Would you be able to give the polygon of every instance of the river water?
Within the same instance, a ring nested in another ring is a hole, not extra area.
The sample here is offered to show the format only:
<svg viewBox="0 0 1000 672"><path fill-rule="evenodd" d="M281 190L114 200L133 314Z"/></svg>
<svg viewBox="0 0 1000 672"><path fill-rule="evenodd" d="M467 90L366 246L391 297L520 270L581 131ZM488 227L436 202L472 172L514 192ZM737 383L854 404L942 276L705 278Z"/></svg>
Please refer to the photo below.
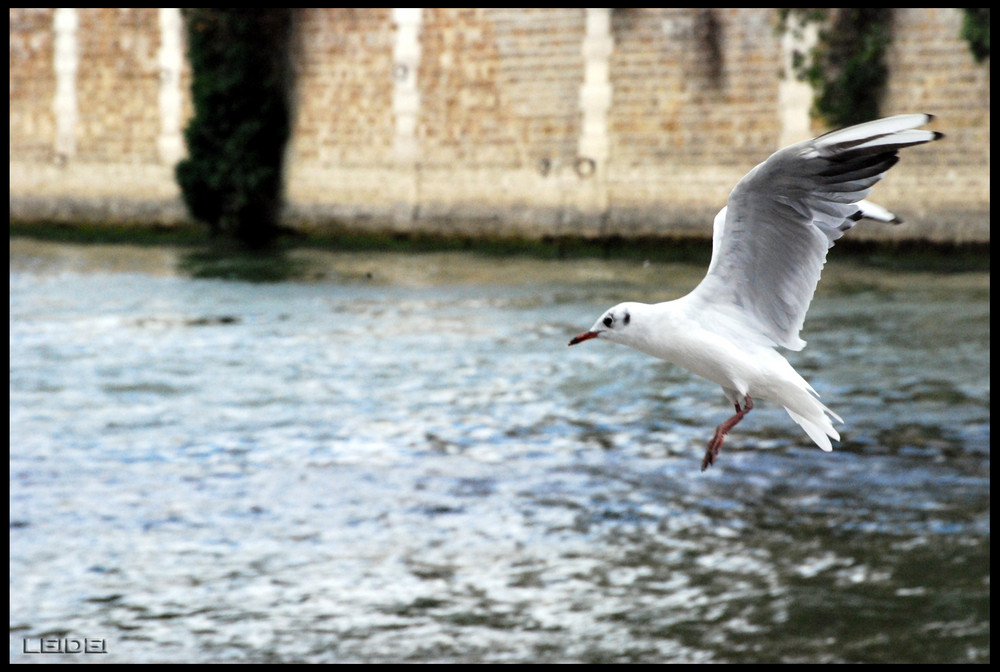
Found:
<svg viewBox="0 0 1000 672"><path fill-rule="evenodd" d="M623 260L551 261L458 253L422 254L293 252L300 280L266 283L194 278L181 272L184 252L168 248L58 245L12 238L10 269L10 661L197 662L990 662L990 479L989 272L936 274L868 267L833 255L802 335L810 346L789 358L845 422L833 454L819 451L781 409L762 402L729 436L715 468L699 472L706 441L731 410L715 386L621 346L594 341L569 349L565 343L623 298L656 301L681 295L697 282L705 267ZM84 640L107 653L34 653Z"/></svg>

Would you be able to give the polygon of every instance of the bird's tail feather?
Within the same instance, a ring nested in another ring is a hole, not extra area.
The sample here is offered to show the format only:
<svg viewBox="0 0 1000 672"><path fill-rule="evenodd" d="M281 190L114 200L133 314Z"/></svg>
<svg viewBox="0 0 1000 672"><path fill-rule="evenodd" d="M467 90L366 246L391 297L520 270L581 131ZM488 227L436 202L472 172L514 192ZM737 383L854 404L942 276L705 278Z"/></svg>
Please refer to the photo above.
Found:
<svg viewBox="0 0 1000 672"><path fill-rule="evenodd" d="M790 388L786 391L782 403L790 417L795 421L823 451L832 451L831 439L839 441L841 437L833 425L833 421L843 423L843 419L819 401L817 393L806 381L800 378L800 384L793 384L794 392Z"/></svg>
<svg viewBox="0 0 1000 672"><path fill-rule="evenodd" d="M813 415L809 418L804 417L787 408L786 410L791 418L802 427L809 436L822 450L827 452L832 451L831 438L840 441L840 436L832 424L831 417L841 422L843 421L823 405L819 404L823 411L817 415Z"/></svg>

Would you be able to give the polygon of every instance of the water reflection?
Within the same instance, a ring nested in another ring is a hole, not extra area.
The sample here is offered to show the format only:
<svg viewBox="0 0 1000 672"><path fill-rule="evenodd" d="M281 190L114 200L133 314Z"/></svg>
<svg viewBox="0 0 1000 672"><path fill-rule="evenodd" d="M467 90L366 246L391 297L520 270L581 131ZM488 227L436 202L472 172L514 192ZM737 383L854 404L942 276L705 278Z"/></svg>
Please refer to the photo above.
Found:
<svg viewBox="0 0 1000 672"><path fill-rule="evenodd" d="M989 660L989 274L934 276L831 265L806 328L809 347L793 363L845 420L844 442L830 455L811 447L782 410L762 405L741 424L713 472L698 472L705 440L728 408L714 387L621 347L565 348L565 341L607 305L625 296L658 300L680 294L696 282L703 268L623 262L544 262L465 255L335 255L301 251L290 258L312 281L258 284L177 276L178 257L168 250L75 248L11 241L11 661L24 662L23 638L71 636L107 638L107 662L216 661L956 662Z"/></svg>
<svg viewBox="0 0 1000 672"><path fill-rule="evenodd" d="M182 254L179 259L178 268L182 273L192 278L229 280L251 282L273 282L308 280L310 265L304 260L281 250L255 251L229 248L220 244L202 249L193 249Z"/></svg>

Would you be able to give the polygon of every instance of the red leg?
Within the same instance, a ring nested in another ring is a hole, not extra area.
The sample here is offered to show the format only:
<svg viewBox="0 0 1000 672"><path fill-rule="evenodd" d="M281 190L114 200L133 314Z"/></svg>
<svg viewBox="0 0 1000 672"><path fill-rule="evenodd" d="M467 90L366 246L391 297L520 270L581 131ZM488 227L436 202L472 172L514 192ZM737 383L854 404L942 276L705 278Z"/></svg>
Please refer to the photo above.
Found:
<svg viewBox="0 0 1000 672"><path fill-rule="evenodd" d="M745 396L745 406L741 409L738 403L735 404L736 414L718 426L715 431L714 435L708 446L702 465L702 471L713 465L721 449L725 435L737 424L738 424L749 411L753 409L753 403L751 397Z"/></svg>

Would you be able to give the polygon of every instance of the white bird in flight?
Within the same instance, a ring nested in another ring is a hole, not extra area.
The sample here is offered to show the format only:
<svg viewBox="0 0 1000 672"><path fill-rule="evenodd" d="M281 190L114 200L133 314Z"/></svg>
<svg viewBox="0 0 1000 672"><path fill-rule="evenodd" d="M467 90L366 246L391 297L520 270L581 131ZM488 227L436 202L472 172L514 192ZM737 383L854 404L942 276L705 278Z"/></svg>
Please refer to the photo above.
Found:
<svg viewBox="0 0 1000 672"><path fill-rule="evenodd" d="M844 421L819 401L817 393L774 348L780 346L797 352L807 344L799 336L829 248L862 217L898 223L893 213L865 200L873 185L898 161L898 150L943 138L942 133L918 129L934 117L926 114L904 114L851 126L779 150L741 179L714 220L713 251L706 278L685 297L655 305L626 301L606 311L589 330L570 340L569 346L594 338L611 340L675 364L721 386L737 413L717 427L702 462L702 471L714 463L726 435L761 399L779 403L823 451L832 451L831 439L841 440L831 421Z"/></svg>

